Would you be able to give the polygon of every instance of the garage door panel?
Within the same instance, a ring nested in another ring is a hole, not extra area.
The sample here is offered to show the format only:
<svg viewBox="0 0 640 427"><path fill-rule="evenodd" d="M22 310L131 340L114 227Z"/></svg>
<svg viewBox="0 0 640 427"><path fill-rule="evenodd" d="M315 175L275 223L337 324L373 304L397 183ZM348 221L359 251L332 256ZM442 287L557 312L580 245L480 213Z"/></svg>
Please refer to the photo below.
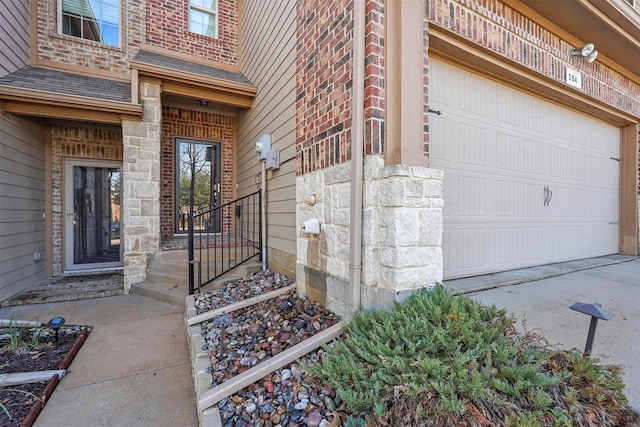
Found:
<svg viewBox="0 0 640 427"><path fill-rule="evenodd" d="M508 173L542 175L544 170L544 146L541 142L525 138L519 135L496 131L495 167L510 172Z"/></svg>
<svg viewBox="0 0 640 427"><path fill-rule="evenodd" d="M482 167L486 166L487 148L487 131L481 126L474 125L470 123L460 122L458 126L459 134L458 142L457 146L458 150L458 158L459 162L471 165L482 166Z"/></svg>
<svg viewBox="0 0 640 427"><path fill-rule="evenodd" d="M578 150L556 145L551 147L550 168L549 175L554 178L558 178L563 180L583 182L587 176L588 158L586 154L583 150Z"/></svg>
<svg viewBox="0 0 640 427"><path fill-rule="evenodd" d="M466 175L451 175L449 180L450 182L444 186L445 200L449 200L445 204L445 212L453 216L468 217L470 216L481 217L486 215L487 205L487 195L491 190L486 188L489 182L486 178Z"/></svg>
<svg viewBox="0 0 640 427"><path fill-rule="evenodd" d="M540 185L531 183L530 182L497 180L495 196L496 200L495 216L497 221L501 221L506 217L525 218L523 217L535 218L539 218L543 216L544 202L544 193Z"/></svg>
<svg viewBox="0 0 640 427"><path fill-rule="evenodd" d="M445 278L459 277L608 254L617 253L619 206L619 162L610 159L619 157L620 130L594 119L434 60L431 65L432 70L430 107L442 111L443 115L430 117L431 145L430 166L444 171L444 232L443 243Z"/></svg>
<svg viewBox="0 0 640 427"><path fill-rule="evenodd" d="M459 270L467 272L467 274L479 271L493 258L492 254L485 249L493 247L490 243L489 234L489 230L483 227L479 227L475 228L466 226L459 228L452 228L446 231L444 237L448 243L443 244L443 253L445 261L445 268L453 270Z"/></svg>
<svg viewBox="0 0 640 427"><path fill-rule="evenodd" d="M537 227L529 227L525 228L517 227L508 228L502 227L496 229L496 256L495 263L501 269L507 269L519 263L524 259L534 262L543 258L544 254L544 241L543 226Z"/></svg>

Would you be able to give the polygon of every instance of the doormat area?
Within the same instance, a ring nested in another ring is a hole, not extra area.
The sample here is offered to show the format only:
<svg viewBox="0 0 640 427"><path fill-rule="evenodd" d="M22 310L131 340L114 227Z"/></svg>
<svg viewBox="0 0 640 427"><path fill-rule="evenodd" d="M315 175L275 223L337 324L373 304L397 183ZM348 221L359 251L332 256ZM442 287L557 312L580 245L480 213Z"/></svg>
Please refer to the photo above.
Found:
<svg viewBox="0 0 640 427"><path fill-rule="evenodd" d="M124 283L123 276L121 272L99 274L56 277L48 278L40 282L35 286L20 293L0 303L0 307L5 307L34 304L77 300L104 297L124 294Z"/></svg>

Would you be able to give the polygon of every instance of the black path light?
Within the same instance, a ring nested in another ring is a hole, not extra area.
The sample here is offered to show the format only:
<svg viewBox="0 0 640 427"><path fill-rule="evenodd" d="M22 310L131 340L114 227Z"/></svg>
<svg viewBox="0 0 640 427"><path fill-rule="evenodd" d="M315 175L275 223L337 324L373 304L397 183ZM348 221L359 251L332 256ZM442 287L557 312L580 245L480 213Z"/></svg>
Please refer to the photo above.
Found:
<svg viewBox="0 0 640 427"><path fill-rule="evenodd" d="M55 341L58 342L59 334L59 330L65 323L65 319L61 317L54 317L48 322L48 326L54 330L55 332Z"/></svg>
<svg viewBox="0 0 640 427"><path fill-rule="evenodd" d="M584 352L584 356L590 356L593 344L598 318L607 321L611 319L614 315L614 313L602 308L601 304L597 303L590 304L578 302L570 306L571 309L591 316L591 320Z"/></svg>

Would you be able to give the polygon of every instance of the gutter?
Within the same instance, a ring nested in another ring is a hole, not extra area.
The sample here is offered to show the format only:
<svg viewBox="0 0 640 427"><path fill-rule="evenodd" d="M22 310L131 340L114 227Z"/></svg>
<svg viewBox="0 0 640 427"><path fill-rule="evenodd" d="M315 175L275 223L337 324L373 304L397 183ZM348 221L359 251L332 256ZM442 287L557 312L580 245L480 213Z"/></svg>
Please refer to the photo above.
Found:
<svg viewBox="0 0 640 427"><path fill-rule="evenodd" d="M354 311L360 310L361 306L362 249L362 223L363 201L364 137L364 93L365 39L366 0L354 0L353 66L352 72L353 86L351 144L351 197L349 234L350 238L349 269L349 301Z"/></svg>

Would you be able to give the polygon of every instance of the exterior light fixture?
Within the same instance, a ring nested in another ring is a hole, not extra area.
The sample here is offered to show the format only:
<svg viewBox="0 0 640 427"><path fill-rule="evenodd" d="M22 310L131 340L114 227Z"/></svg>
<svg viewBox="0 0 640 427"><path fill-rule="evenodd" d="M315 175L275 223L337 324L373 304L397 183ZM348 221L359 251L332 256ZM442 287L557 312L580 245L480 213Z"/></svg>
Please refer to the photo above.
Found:
<svg viewBox="0 0 640 427"><path fill-rule="evenodd" d="M209 103L209 101L205 100L199 100L200 106L203 107L207 107Z"/></svg>
<svg viewBox="0 0 640 427"><path fill-rule="evenodd" d="M578 302L569 307L573 310L591 316L591 320L584 352L584 356L590 356L592 350L598 319L601 319L607 321L611 319L615 314L603 308L600 303L595 303L591 304Z"/></svg>
<svg viewBox="0 0 640 427"><path fill-rule="evenodd" d="M55 332L55 341L58 342L59 334L59 330L65 323L65 319L61 317L54 317L48 322L48 326L54 330Z"/></svg>
<svg viewBox="0 0 640 427"><path fill-rule="evenodd" d="M571 49L570 53L571 57L586 58L588 63L593 63L596 59L598 55L598 51L595 48L594 43L587 43L584 47L580 48L575 48Z"/></svg>

